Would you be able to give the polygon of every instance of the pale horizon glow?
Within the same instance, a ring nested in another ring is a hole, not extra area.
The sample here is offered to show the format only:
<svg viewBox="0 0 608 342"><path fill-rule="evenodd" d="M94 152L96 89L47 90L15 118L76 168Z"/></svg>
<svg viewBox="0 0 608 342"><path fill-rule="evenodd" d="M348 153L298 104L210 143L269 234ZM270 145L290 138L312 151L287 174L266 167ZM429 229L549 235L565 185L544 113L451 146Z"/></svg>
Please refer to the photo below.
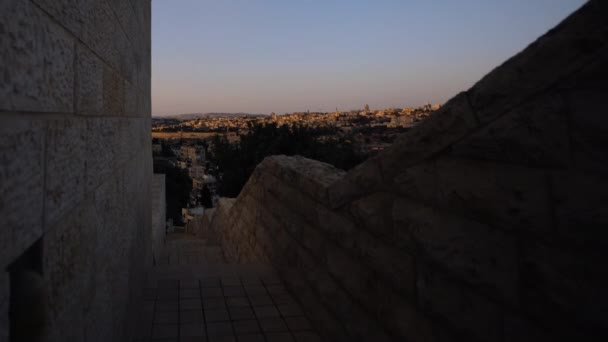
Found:
<svg viewBox="0 0 608 342"><path fill-rule="evenodd" d="M281 113L303 111L326 111L360 109L367 103L372 108L419 106L427 102L443 103L460 91L467 89L484 75L542 35L583 4L585 0L463 0L408 1L402 0L302 0L298 1L270 0L251 1L243 0L153 0L152 8L152 116L210 112Z"/></svg>

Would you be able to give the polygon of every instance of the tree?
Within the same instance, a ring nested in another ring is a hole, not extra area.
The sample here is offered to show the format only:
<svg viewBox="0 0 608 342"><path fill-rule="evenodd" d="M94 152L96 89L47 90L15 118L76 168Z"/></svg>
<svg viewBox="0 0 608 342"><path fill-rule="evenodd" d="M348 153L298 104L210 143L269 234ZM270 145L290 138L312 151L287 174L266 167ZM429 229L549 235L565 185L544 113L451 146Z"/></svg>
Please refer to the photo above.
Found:
<svg viewBox="0 0 608 342"><path fill-rule="evenodd" d="M218 178L219 182L218 192L221 196L234 197L238 195L257 165L267 156L280 154L289 155L301 155L305 157L329 163L339 168L348 170L363 161L363 157L357 154L351 142L344 139L333 138L336 128L314 128L298 125L285 125L279 126L275 123L263 124L250 124L248 134L242 135L239 144L231 144L223 137L216 136L213 141L214 149L214 162L219 168ZM320 135L324 137L323 141L319 140Z"/></svg>
<svg viewBox="0 0 608 342"><path fill-rule="evenodd" d="M212 208L213 206L212 196L208 186L205 185L201 193L200 198L200 204L206 208Z"/></svg>

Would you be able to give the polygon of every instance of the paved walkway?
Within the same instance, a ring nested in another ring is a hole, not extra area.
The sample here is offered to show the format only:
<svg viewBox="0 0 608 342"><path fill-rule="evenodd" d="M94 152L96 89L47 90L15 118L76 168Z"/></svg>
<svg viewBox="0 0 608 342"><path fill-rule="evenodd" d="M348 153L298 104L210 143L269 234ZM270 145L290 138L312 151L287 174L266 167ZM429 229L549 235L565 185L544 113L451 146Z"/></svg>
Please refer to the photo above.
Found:
<svg viewBox="0 0 608 342"><path fill-rule="evenodd" d="M225 264L219 247L207 245L205 241L177 235L167 238L165 260L150 273L137 321L137 334L135 341L176 341L198 342L233 341L237 342L252 341L292 341L305 342L322 341L314 331L300 307L284 286L271 268L260 264Z"/></svg>

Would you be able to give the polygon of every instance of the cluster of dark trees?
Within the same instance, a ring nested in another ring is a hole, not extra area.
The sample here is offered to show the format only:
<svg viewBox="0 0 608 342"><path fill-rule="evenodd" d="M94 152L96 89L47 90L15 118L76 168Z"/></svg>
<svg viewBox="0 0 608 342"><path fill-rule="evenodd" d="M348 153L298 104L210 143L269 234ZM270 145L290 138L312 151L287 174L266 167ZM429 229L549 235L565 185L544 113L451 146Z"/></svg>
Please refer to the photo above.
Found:
<svg viewBox="0 0 608 342"><path fill-rule="evenodd" d="M364 157L357 154L353 145L350 141L333 135L327 136L331 129L321 129L298 125L286 125L279 126L275 123L267 124L250 124L248 133L241 136L240 144L230 144L225 137L217 135L212 140L214 148L211 158L217 167L216 174L219 181L219 195L227 197L237 197L243 187L257 165L266 157L272 155L299 155L328 163L345 170L350 169L363 161Z"/></svg>

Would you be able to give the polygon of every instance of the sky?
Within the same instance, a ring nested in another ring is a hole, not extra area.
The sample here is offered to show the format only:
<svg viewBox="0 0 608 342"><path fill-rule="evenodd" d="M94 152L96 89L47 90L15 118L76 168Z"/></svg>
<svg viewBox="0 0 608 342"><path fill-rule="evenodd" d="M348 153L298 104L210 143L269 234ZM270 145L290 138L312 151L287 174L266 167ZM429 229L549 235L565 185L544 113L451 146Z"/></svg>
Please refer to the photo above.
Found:
<svg viewBox="0 0 608 342"><path fill-rule="evenodd" d="M550 29L583 4L583 0L267 0L153 0L152 8L152 115L219 112L278 113L305 111L326 111L358 109L368 104L373 108L420 106L427 102L443 103L460 91L467 89L487 73Z"/></svg>

